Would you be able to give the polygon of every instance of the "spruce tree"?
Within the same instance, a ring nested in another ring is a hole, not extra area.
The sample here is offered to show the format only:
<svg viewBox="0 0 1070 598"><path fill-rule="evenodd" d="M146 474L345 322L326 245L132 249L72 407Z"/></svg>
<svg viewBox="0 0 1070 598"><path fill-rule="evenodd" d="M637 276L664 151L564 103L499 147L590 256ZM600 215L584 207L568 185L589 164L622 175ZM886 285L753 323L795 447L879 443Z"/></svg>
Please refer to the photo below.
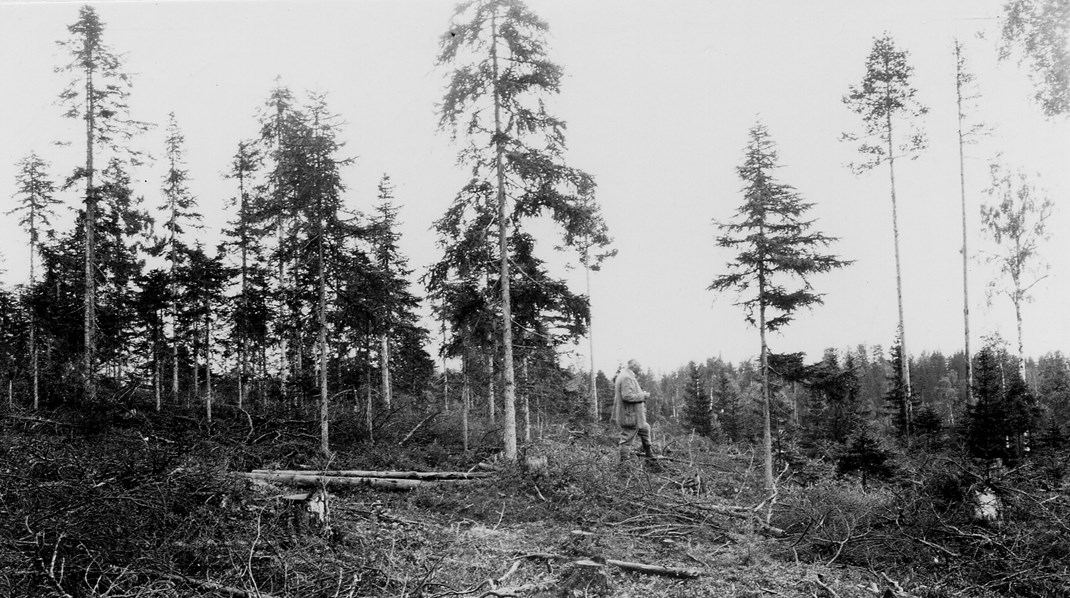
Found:
<svg viewBox="0 0 1070 598"><path fill-rule="evenodd" d="M567 231L579 229L578 223L591 214L583 208L581 198L589 194L594 182L588 174L563 164L565 123L546 112L544 98L559 92L562 70L546 58L545 35L549 27L519 0L472 0L458 4L448 31L441 37L438 65L455 67L440 106L440 126L454 135L463 130L470 143L459 158L472 168L473 181L454 201L470 210L488 212L497 231L499 275L500 330L504 400L503 446L506 459L516 459L516 405L510 260L510 227L522 228L524 220L543 213ZM471 193L470 186L490 185L492 202L469 201L480 197Z"/></svg>
<svg viewBox="0 0 1070 598"><path fill-rule="evenodd" d="M200 228L201 215L197 211L197 201L188 188L189 174L185 167L185 138L178 126L174 112L169 114L164 149L168 168L162 186L163 201L159 208L164 215L163 227L164 235L157 244L153 251L167 260L169 282L172 368L171 387L172 398L177 402L179 397L179 354L182 343L179 322L179 302L184 292L179 286L179 273L188 259L189 246L184 237L188 230Z"/></svg>
<svg viewBox="0 0 1070 598"><path fill-rule="evenodd" d="M70 53L71 61L56 70L73 76L71 82L60 94L61 104L66 108L65 117L85 121L85 165L76 168L67 182L68 187L84 180L85 190L85 204L81 215L84 247L82 381L83 395L88 402L95 402L97 394L97 351L96 226L99 191L96 184L98 154L101 150L124 154L131 158L137 157L120 145L147 128L145 124L130 119L128 101L131 77L122 71L122 60L104 42L104 25L92 6L86 5L80 8L78 20L67 28L72 38L59 44Z"/></svg>
<svg viewBox="0 0 1070 598"><path fill-rule="evenodd" d="M804 219L812 204L805 202L792 186L777 182L774 176L779 165L776 149L764 125L759 123L751 128L743 163L736 169L744 184L742 205L737 209L735 221L718 224L722 232L717 241L720 247L738 252L727 265L729 273L716 277L708 289L719 292L733 290L739 293L738 305L744 308L747 321L759 329L762 391L763 447L765 490L774 492L770 398L769 353L766 336L790 323L798 310L822 304L822 296L814 291L809 281L812 275L844 267L850 263L821 251L836 240L813 230L813 221Z"/></svg>
<svg viewBox="0 0 1070 598"><path fill-rule="evenodd" d="M6 214L19 217L19 225L23 227L28 236L29 258L29 277L28 286L32 289L36 282L36 263L41 241L41 234L51 234L51 219L54 215L54 206L61 202L54 196L56 189L48 174L49 164L33 151L16 165L16 198L19 204ZM35 411L40 407L37 326L36 314L31 305L29 312L29 337L28 341L30 356L32 407Z"/></svg>
<svg viewBox="0 0 1070 598"><path fill-rule="evenodd" d="M687 365L687 377L684 392L686 407L687 423L696 434L708 437L712 436L714 419L713 408L710 396L706 388L704 377L697 363L692 362Z"/></svg>

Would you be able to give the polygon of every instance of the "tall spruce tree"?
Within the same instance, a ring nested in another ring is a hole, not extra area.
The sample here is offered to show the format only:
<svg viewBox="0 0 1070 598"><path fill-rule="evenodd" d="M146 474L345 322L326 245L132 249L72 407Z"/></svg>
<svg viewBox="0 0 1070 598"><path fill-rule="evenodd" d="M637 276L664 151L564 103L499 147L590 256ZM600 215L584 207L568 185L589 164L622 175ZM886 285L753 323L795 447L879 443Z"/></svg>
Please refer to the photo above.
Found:
<svg viewBox="0 0 1070 598"><path fill-rule="evenodd" d="M809 280L812 275L843 267L851 263L821 252L836 239L812 230L814 221L804 219L812 204L805 202L793 187L777 182L774 175L779 165L776 149L764 125L758 123L751 128L743 162L736 171L744 183L742 205L737 209L735 221L717 224L723 233L716 241L721 248L738 251L727 265L729 272L715 278L709 289L718 292L733 290L739 293L738 305L744 308L747 321L759 329L762 396L764 483L767 492L774 492L770 403L770 379L767 333L777 331L791 322L798 310L822 303L822 296L813 290Z"/></svg>
<svg viewBox="0 0 1070 598"><path fill-rule="evenodd" d="M495 201L489 206L478 201L467 205L472 210L492 209L497 230L499 272L504 414L503 441L506 459L516 459L516 409L509 240L511 227L522 228L524 219L544 214L567 230L576 230L576 223L587 216L580 199L588 194L594 183L588 174L563 164L565 123L545 111L545 97L559 92L562 70L546 58L545 36L548 26L519 0L472 0L458 4L448 30L442 37L437 64L454 66L440 109L440 126L455 135L463 130L470 144L460 154L461 161L471 166L475 184L489 183ZM473 197L463 191L456 201L462 202Z"/></svg>
<svg viewBox="0 0 1070 598"><path fill-rule="evenodd" d="M898 312L899 342L905 355L909 355L907 349L899 241L898 209L895 180L895 160L901 157L913 157L926 146L926 138L916 124L916 120L928 111L915 99L916 91L911 84L913 69L908 62L908 53L897 48L890 34L886 33L875 41L866 62L866 72L860 84L851 86L842 100L850 110L860 115L863 122L862 136L845 133L842 139L857 144L863 159L852 166L856 173L865 172L887 162L889 169ZM911 384L908 359L904 359L902 376L909 396Z"/></svg>
<svg viewBox="0 0 1070 598"><path fill-rule="evenodd" d="M238 407L242 408L246 401L250 376L250 353L256 353L253 347L263 347L267 324L271 316L268 308L266 283L267 273L263 263L261 239L266 230L257 225L254 177L261 161L261 156L255 144L241 141L226 176L237 183L237 194L231 201L231 207L236 208L237 214L224 233L230 240L229 244L238 249L238 293L231 310L231 321L238 361L237 374L238 393L237 400Z"/></svg>
<svg viewBox="0 0 1070 598"><path fill-rule="evenodd" d="M185 167L185 138L172 111L169 116L164 147L168 169L162 185L163 203L158 207L164 215L163 227L165 232L154 249L156 253L164 256L168 264L170 308L172 369L171 386L172 398L177 402L179 397L180 347L182 343L179 322L179 303L184 292L179 286L179 272L188 260L189 246L183 238L188 229L200 228L201 215L197 211L197 201L188 188L189 174Z"/></svg>
<svg viewBox="0 0 1070 598"><path fill-rule="evenodd" d="M28 287L32 289L36 282L36 263L41 241L41 234L51 234L51 219L54 215L54 206L61 202L54 196L56 189L48 174L49 164L33 151L16 164L16 197L18 204L6 214L19 217L19 224L27 232L29 243L29 276ZM38 409L40 402L37 330L37 318L32 306L29 312L29 337L28 341L30 356L32 406L34 410Z"/></svg>
<svg viewBox="0 0 1070 598"><path fill-rule="evenodd" d="M60 101L66 109L65 117L85 121L85 165L76 168L67 182L68 187L84 180L85 202L82 218L84 250L82 383L85 400L95 402L97 394L97 354L96 224L99 193L96 184L97 160L100 150L115 152L125 151L127 156L131 156L128 150L120 145L148 126L131 119L127 102L130 88L130 76L122 71L122 60L104 42L104 25L91 5L80 7L78 20L67 28L71 38L59 44L70 53L71 61L56 70L72 76L71 83L60 93Z"/></svg>

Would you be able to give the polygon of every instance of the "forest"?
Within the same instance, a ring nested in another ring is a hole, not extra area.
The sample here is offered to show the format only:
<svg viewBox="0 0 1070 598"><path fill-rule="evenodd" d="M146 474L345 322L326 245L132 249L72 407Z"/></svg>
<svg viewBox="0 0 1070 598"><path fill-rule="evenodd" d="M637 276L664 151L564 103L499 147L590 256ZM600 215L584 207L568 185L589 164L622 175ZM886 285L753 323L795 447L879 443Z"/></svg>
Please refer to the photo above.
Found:
<svg viewBox="0 0 1070 598"><path fill-rule="evenodd" d="M910 351L900 250L903 167L927 147L911 57L892 30L874 38L868 56L856 56L861 80L841 90L855 175L887 177L897 299L878 308L896 313L896 330L881 344L830 346L818 357L769 340L824 307L823 276L862 267L821 225L811 200L789 183L774 135L758 117L736 159L732 216L713 220L709 245L728 260L708 264L708 294L748 325L757 355L737 362L714 356L659 371L639 363L635 371L653 433L654 456L618 460L614 381L622 371L597 368L591 281L622 251L603 211L596 174L573 165L565 140L583 122L567 123L547 100L568 91L564 68L551 59L552 27L523 0L467 0L443 23L433 67L446 81L435 109L439 136L449 138L463 179L441 213L425 215L437 254L429 266L413 266L404 251L397 181L382 173L373 200L354 208L346 175L355 159L341 138L346 116L325 92L303 92L277 78L247 119L254 137L232 140L228 169L217 177L227 197L199 197L192 189L187 140L176 112L159 124L136 118L137 80L109 39L108 4L69 5L67 26L57 26L55 117L77 125L58 155L78 161L53 164L51 152L25 150L2 210L28 245L25 279L0 286L0 593L12 596L674 596L1065 596L1070 583L1070 356L1058 350L1029 356L1022 327L1034 296L1042 280L1056 202L1035 175L993 159L985 196L968 198L963 152L985 128L976 116L979 97L965 47L955 42L961 225L961 331L954 352ZM1070 115L1070 4L1065 0L1007 0L1002 9L999 54L1029 72L1035 109L1054 122ZM971 346L970 275L967 218L978 221L990 244L991 296L1013 307L1017 336L989 335ZM166 171L145 193L145 170L151 162ZM143 147L149 131L163 132L162 147Z"/></svg>

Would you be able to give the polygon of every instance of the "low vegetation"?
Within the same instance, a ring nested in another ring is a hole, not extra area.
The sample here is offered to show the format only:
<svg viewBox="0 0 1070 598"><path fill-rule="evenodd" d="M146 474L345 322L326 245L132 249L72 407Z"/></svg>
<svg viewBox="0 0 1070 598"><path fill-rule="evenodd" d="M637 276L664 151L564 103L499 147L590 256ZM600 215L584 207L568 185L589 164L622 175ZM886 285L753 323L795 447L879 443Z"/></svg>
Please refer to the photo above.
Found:
<svg viewBox="0 0 1070 598"><path fill-rule="evenodd" d="M210 426L188 413L157 414L130 405L85 411L72 408L35 415L10 410L2 420L0 487L0 594L10 596L99 597L154 596L639 596L1060 596L1070 584L1064 563L1070 555L1070 499L1066 491L1067 452L1054 450L1006 472L980 471L974 463L930 453L926 460L898 458L892 478L874 478L863 488L858 475L839 475L826 459L801 457L778 459L778 494L764 496L760 460L750 449L668 429L659 435L657 464L635 459L619 464L610 430L562 423L545 426L539 439L522 448L522 456L546 457L544 467L526 467L494 461L494 439L463 452L452 416L435 417L411 433L427 415L406 407L369 443L339 420L340 448L330 459L319 456L314 422L226 410ZM493 477L421 486L406 493L357 488L331 488L327 523L310 522L294 489L232 475L254 469L305 469L486 470L491 467ZM1001 508L992 522L976 519L978 491L993 492Z"/></svg>

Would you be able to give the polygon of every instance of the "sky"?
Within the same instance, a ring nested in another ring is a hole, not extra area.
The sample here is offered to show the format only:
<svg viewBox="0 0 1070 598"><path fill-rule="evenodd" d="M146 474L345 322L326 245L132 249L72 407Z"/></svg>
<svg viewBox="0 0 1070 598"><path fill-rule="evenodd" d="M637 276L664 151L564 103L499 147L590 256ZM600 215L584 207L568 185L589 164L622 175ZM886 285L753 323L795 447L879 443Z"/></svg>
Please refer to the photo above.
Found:
<svg viewBox="0 0 1070 598"><path fill-rule="evenodd" d="M1034 176L1056 206L1040 253L1049 266L1025 310L1023 332L1026 355L1069 350L1070 235L1070 118L1046 119L1031 99L1033 90L1023 65L998 59L1000 1L896 1L529 0L529 7L550 24L549 56L566 70L560 94L548 99L550 111L568 122L568 163L595 176L604 216L619 253L591 278L595 368L612 373L619 361L634 358L659 373L714 356L736 363L757 356L760 341L731 294L714 294L706 288L734 256L716 246L717 223L730 219L742 200L737 172L752 125L761 120L777 145L782 166L777 176L812 203L816 229L839 240L830 249L853 265L810 280L825 304L798 314L795 322L768 340L773 352L802 351L816 361L825 349L893 344L897 325L891 209L887 168L856 176L847 166L859 156L840 134L860 131L861 121L840 101L850 85L860 83L874 38L887 32L909 53L919 100L930 109L922 122L930 146L916 160L897 163L896 173L907 345L909 353L961 351L963 344L962 242L954 75L953 38L962 41L981 96L974 115L991 129L987 136L966 149L971 348L993 333L1015 344L1015 317L1008 298L985 291L998 276L986 259L995 248L981 231L980 204L990 202L988 166L995 157ZM204 240L211 242L229 217L225 202L236 190L222 176L240 141L256 135L256 114L277 79L302 97L308 92L326 92L329 108L342 117L343 152L355 160L344 173L349 207L371 213L380 176L390 174L400 208L402 247L418 277L439 256L430 224L443 213L469 174L455 159L461 147L438 129L437 109L448 71L435 65L439 37L447 30L454 3L447 0L247 1L95 2L107 43L124 57L125 70L135 75L130 101L133 117L160 125L137 140L144 148L161 157L168 113L174 112L185 137L191 186L205 216ZM15 163L33 150L50 160L57 181L80 163L79 128L55 102L66 81L53 70L68 60L55 42L66 39L81 2L0 1L0 79L6 83L0 116L0 212L14 207ZM27 278L27 242L12 216L0 216L0 250L6 285ZM133 173L148 207L159 206L165 164L159 159ZM565 348L564 362L587 367L587 339ZM586 292L580 270L560 270L578 292ZM73 213L65 209L58 226L68 226ZM74 191L60 195L73 207L77 199Z"/></svg>

